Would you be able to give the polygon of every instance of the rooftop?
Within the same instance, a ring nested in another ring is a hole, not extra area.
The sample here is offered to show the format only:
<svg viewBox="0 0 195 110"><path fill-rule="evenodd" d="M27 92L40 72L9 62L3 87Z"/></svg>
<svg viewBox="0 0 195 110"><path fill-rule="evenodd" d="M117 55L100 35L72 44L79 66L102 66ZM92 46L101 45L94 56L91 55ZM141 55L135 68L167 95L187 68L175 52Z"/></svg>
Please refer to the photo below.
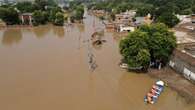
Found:
<svg viewBox="0 0 195 110"><path fill-rule="evenodd" d="M182 23L175 27L173 30L175 33L175 35L177 39L177 43L180 44L187 43L191 43L195 42L195 24L194 24L190 22L185 22L187 23Z"/></svg>

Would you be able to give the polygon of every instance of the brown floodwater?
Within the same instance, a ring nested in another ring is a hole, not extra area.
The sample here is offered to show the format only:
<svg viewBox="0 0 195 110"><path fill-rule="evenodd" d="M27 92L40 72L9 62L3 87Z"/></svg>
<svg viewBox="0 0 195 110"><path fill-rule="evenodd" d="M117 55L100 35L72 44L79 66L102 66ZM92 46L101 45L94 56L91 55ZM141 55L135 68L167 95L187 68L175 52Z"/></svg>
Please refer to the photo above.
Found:
<svg viewBox="0 0 195 110"><path fill-rule="evenodd" d="M1 29L0 32L0 110L195 110L195 106L193 104L189 104L173 90L166 88L156 104L152 105L148 105L143 102L143 96L147 93L151 86L157 79L150 78L147 74L141 74L131 73L122 69L117 65L120 61L121 57L118 50L118 46L120 38L111 32L105 32L104 27L98 19L92 16L88 16L84 21L84 25L76 25L61 27L56 27L51 25L41 26L32 28L17 28ZM101 35L97 39L104 41L101 45L93 45L93 38L91 41L91 35L96 31L101 31Z"/></svg>

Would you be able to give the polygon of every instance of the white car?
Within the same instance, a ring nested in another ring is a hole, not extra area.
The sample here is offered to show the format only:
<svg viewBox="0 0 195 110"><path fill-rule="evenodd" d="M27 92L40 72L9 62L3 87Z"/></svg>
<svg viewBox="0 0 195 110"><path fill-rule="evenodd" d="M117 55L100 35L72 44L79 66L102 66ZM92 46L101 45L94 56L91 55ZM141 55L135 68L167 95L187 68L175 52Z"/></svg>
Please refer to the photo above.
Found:
<svg viewBox="0 0 195 110"><path fill-rule="evenodd" d="M123 63L119 65L121 66L120 67L124 69L128 69L128 64L124 63Z"/></svg>

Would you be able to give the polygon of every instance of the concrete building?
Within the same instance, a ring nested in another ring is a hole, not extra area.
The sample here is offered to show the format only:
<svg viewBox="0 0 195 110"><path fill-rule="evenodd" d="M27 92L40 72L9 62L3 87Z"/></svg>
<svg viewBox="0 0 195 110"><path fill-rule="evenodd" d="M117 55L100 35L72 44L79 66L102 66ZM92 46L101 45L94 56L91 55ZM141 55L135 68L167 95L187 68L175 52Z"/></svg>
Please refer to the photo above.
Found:
<svg viewBox="0 0 195 110"><path fill-rule="evenodd" d="M117 14L115 16L115 21L116 23L120 23L126 25L130 25L132 23L132 19L135 15L136 14L135 10L129 10L131 11L127 11L123 13Z"/></svg>
<svg viewBox="0 0 195 110"><path fill-rule="evenodd" d="M32 25L32 13L24 13L20 15L20 18L22 22L22 24L28 25Z"/></svg>
<svg viewBox="0 0 195 110"><path fill-rule="evenodd" d="M93 10L93 14L96 16L100 17L101 16L105 16L106 14L107 13L103 10Z"/></svg>
<svg viewBox="0 0 195 110"><path fill-rule="evenodd" d="M187 79L192 81L195 82L195 44L185 44L182 48L176 49L174 50L173 54L169 63L169 66L182 75Z"/></svg>
<svg viewBox="0 0 195 110"><path fill-rule="evenodd" d="M137 26L145 24L150 24L154 21L151 19L151 15L149 13L147 16L143 17L136 17L135 20L136 20L135 23Z"/></svg>
<svg viewBox="0 0 195 110"><path fill-rule="evenodd" d="M116 30L118 31L116 32L131 32L135 31L135 27L134 26L130 26L126 25L128 26L123 25L119 25Z"/></svg>
<svg viewBox="0 0 195 110"><path fill-rule="evenodd" d="M177 17L180 21L180 23L178 24L182 24L186 23L191 22L191 15L180 15L178 14L176 15Z"/></svg>

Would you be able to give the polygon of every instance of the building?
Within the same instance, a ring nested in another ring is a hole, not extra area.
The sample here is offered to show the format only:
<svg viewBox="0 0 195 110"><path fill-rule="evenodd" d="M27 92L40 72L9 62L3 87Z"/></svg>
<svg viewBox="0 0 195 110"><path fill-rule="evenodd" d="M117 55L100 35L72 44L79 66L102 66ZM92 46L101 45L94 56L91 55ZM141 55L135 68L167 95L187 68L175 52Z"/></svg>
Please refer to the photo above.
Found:
<svg viewBox="0 0 195 110"><path fill-rule="evenodd" d="M191 15L180 15L178 14L176 15L177 17L180 21L180 23L178 24L182 24L186 23L191 22Z"/></svg>
<svg viewBox="0 0 195 110"><path fill-rule="evenodd" d="M195 38L192 36L195 36L195 30L194 32L195 25L190 21L186 22L188 23L182 23L174 27L174 31L177 41L178 46L177 49L174 50L173 54L169 63L170 67L174 69L176 71L181 74L187 79L192 81L195 82Z"/></svg>
<svg viewBox="0 0 195 110"><path fill-rule="evenodd" d="M186 43L184 44L189 43L195 43L195 39L194 39L189 35L187 34L189 33L182 31L177 31L179 30L175 31L174 30L175 37L176 35L177 44L182 44Z"/></svg>
<svg viewBox="0 0 195 110"><path fill-rule="evenodd" d="M187 79L192 81L195 82L195 44L191 43L193 44L187 44L183 45L182 49L181 46L179 49L175 49L172 56L170 61L169 64L170 67L182 75Z"/></svg>
<svg viewBox="0 0 195 110"><path fill-rule="evenodd" d="M195 38L192 36L195 36L195 24L193 23L190 22L192 21L187 21L189 22L183 23L178 24L176 27L175 26L173 30L175 34L177 40L177 44L182 44L186 43L185 44L189 43L193 43L195 42Z"/></svg>
<svg viewBox="0 0 195 110"><path fill-rule="evenodd" d="M132 23L132 19L135 15L136 14L135 10L129 10L131 11L127 11L123 13L117 14L115 16L115 21L116 23L120 23L126 25L130 25Z"/></svg>
<svg viewBox="0 0 195 110"><path fill-rule="evenodd" d="M104 26L105 24L106 29L113 30L115 29L115 24L110 22L104 21L103 22Z"/></svg>
<svg viewBox="0 0 195 110"><path fill-rule="evenodd" d="M143 17L135 17L135 24L138 26L145 24L150 24L154 21L151 19L151 15L149 13L147 16Z"/></svg>
<svg viewBox="0 0 195 110"><path fill-rule="evenodd" d="M130 26L126 25L127 26L123 25L118 25L120 26L116 27L117 32L131 32L135 31L135 27L134 26Z"/></svg>
<svg viewBox="0 0 195 110"><path fill-rule="evenodd" d="M1 5L10 4L15 4L16 2L16 0L0 0L0 7Z"/></svg>
<svg viewBox="0 0 195 110"><path fill-rule="evenodd" d="M106 14L107 13L103 10L93 10L93 14L96 16L100 17L101 16L105 16Z"/></svg>
<svg viewBox="0 0 195 110"><path fill-rule="evenodd" d="M22 24L28 25L32 25L32 13L24 13L20 15L20 18L22 22Z"/></svg>

